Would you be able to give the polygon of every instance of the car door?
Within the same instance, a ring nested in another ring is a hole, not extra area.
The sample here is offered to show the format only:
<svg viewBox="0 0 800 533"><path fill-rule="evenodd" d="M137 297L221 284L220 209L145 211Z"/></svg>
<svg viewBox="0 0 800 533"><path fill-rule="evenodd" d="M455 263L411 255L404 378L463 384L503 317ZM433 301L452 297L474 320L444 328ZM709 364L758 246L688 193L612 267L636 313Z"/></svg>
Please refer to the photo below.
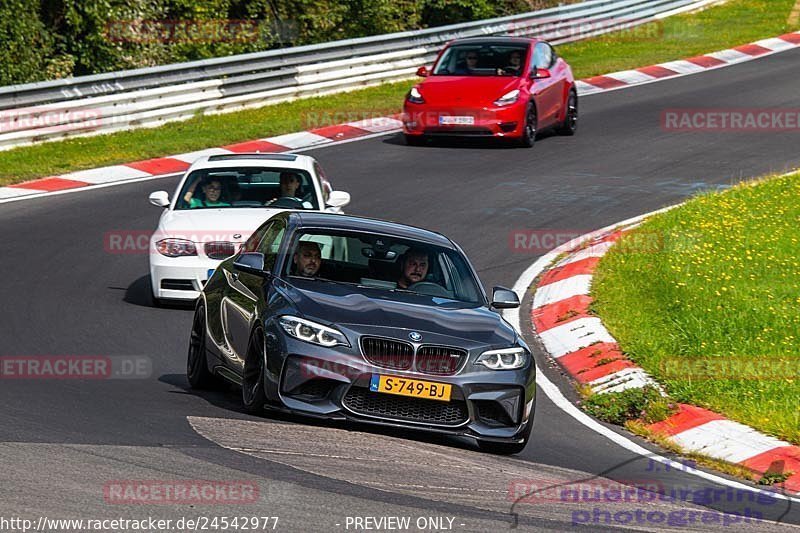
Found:
<svg viewBox="0 0 800 533"><path fill-rule="evenodd" d="M539 128L551 125L555 122L561 104L563 83L563 73L551 72L551 77L534 80L532 89L537 107ZM535 46L531 66L531 72L540 69L550 70L558 66L556 55L551 45L545 42L538 42Z"/></svg>
<svg viewBox="0 0 800 533"><path fill-rule="evenodd" d="M264 297L265 285L271 281L259 275L239 271L232 267L223 271L227 281L227 287L221 305L221 320L226 343L230 347L232 362L238 369L242 368L247 349L253 322L256 318L257 302ZM286 220L282 217L271 222L264 228L264 232L255 249L251 247L244 251L256 251L264 254L264 270L273 271L278 253L286 228Z"/></svg>

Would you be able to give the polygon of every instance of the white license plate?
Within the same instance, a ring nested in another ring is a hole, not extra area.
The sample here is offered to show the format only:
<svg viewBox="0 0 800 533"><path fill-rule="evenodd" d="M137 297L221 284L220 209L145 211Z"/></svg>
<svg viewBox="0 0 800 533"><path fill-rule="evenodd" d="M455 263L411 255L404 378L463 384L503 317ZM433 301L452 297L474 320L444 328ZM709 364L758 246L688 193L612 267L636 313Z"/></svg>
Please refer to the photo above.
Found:
<svg viewBox="0 0 800 533"><path fill-rule="evenodd" d="M475 120L473 116L439 116L439 125L474 125Z"/></svg>

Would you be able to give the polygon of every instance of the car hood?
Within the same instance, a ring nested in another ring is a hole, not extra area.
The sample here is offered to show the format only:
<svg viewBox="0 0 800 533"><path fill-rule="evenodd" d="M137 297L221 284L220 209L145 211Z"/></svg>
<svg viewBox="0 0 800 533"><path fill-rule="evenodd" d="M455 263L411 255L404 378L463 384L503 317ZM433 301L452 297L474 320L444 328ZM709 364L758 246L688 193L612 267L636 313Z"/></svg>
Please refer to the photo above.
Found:
<svg viewBox="0 0 800 533"><path fill-rule="evenodd" d="M439 337L459 339L471 344L506 346L516 342L516 332L498 314L484 306L428 296L366 288L351 285L292 278L291 282L283 285L286 295L294 304L299 313L306 318L326 324L342 326L360 333L375 333L379 330L392 331L391 336L407 340L408 330L419 331L427 342ZM426 337L425 333L434 334Z"/></svg>
<svg viewBox="0 0 800 533"><path fill-rule="evenodd" d="M197 242L202 242L211 240L234 241L242 241L247 239L249 235L269 218L282 210L265 208L227 208L213 209L167 211L162 217L159 224L159 232L165 237L185 238ZM237 239L234 235L241 235Z"/></svg>
<svg viewBox="0 0 800 533"><path fill-rule="evenodd" d="M512 90L518 88L520 79L513 77L487 76L431 76L419 85L419 89L427 104L436 105L446 105L456 107L462 105L466 106L479 105L489 105L503 95Z"/></svg>

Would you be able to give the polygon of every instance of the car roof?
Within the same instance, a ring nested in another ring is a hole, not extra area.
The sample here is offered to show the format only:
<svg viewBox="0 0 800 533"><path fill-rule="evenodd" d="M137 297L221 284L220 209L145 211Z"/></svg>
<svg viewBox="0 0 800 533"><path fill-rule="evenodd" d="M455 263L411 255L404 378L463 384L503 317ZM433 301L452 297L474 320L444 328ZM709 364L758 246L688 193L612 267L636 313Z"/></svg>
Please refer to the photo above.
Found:
<svg viewBox="0 0 800 533"><path fill-rule="evenodd" d="M195 170L204 168L255 167L273 167L278 166L284 168L293 168L311 170L315 161L313 157L299 154L274 153L268 152L255 152L253 153L233 153L206 155L199 158L192 163L190 170Z"/></svg>
<svg viewBox="0 0 800 533"><path fill-rule="evenodd" d="M442 234L413 226L365 217L321 212L293 211L288 215L294 222L299 229L306 228L335 229L350 230L387 235L444 247L451 249L455 249L454 243Z"/></svg>
<svg viewBox="0 0 800 533"><path fill-rule="evenodd" d="M468 37L456 39L447 44L448 46L464 44L485 45L532 44L533 43L539 42L539 39L526 37L500 36L481 36L479 37Z"/></svg>

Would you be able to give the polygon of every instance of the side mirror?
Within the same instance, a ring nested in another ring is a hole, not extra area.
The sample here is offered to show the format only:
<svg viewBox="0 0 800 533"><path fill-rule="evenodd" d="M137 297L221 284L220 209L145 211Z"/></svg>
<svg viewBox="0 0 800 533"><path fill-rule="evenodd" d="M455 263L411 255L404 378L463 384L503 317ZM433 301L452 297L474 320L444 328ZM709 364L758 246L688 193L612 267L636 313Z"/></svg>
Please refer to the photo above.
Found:
<svg viewBox="0 0 800 533"><path fill-rule="evenodd" d="M155 191L149 195L149 202L153 205L160 207L167 207L170 203L169 196L167 192L162 190L163 191Z"/></svg>
<svg viewBox="0 0 800 533"><path fill-rule="evenodd" d="M516 293L509 289L497 285L493 290L492 307L499 309L508 309L520 307L520 302Z"/></svg>
<svg viewBox="0 0 800 533"><path fill-rule="evenodd" d="M265 276L269 273L264 270L264 255L259 252L246 252L239 255L234 261L233 265L234 269L244 272L260 276Z"/></svg>
<svg viewBox="0 0 800 533"><path fill-rule="evenodd" d="M536 68L532 71L530 75L531 79L545 79L551 77L551 72L547 69Z"/></svg>
<svg viewBox="0 0 800 533"><path fill-rule="evenodd" d="M343 191L339 191L335 190L335 191L330 192L328 199L325 205L329 207L340 208L345 206L350 203L351 197L349 193Z"/></svg>
<svg viewBox="0 0 800 533"><path fill-rule="evenodd" d="M416 74L417 76L421 77L425 77L429 76L430 72L426 66L422 66L417 69Z"/></svg>

